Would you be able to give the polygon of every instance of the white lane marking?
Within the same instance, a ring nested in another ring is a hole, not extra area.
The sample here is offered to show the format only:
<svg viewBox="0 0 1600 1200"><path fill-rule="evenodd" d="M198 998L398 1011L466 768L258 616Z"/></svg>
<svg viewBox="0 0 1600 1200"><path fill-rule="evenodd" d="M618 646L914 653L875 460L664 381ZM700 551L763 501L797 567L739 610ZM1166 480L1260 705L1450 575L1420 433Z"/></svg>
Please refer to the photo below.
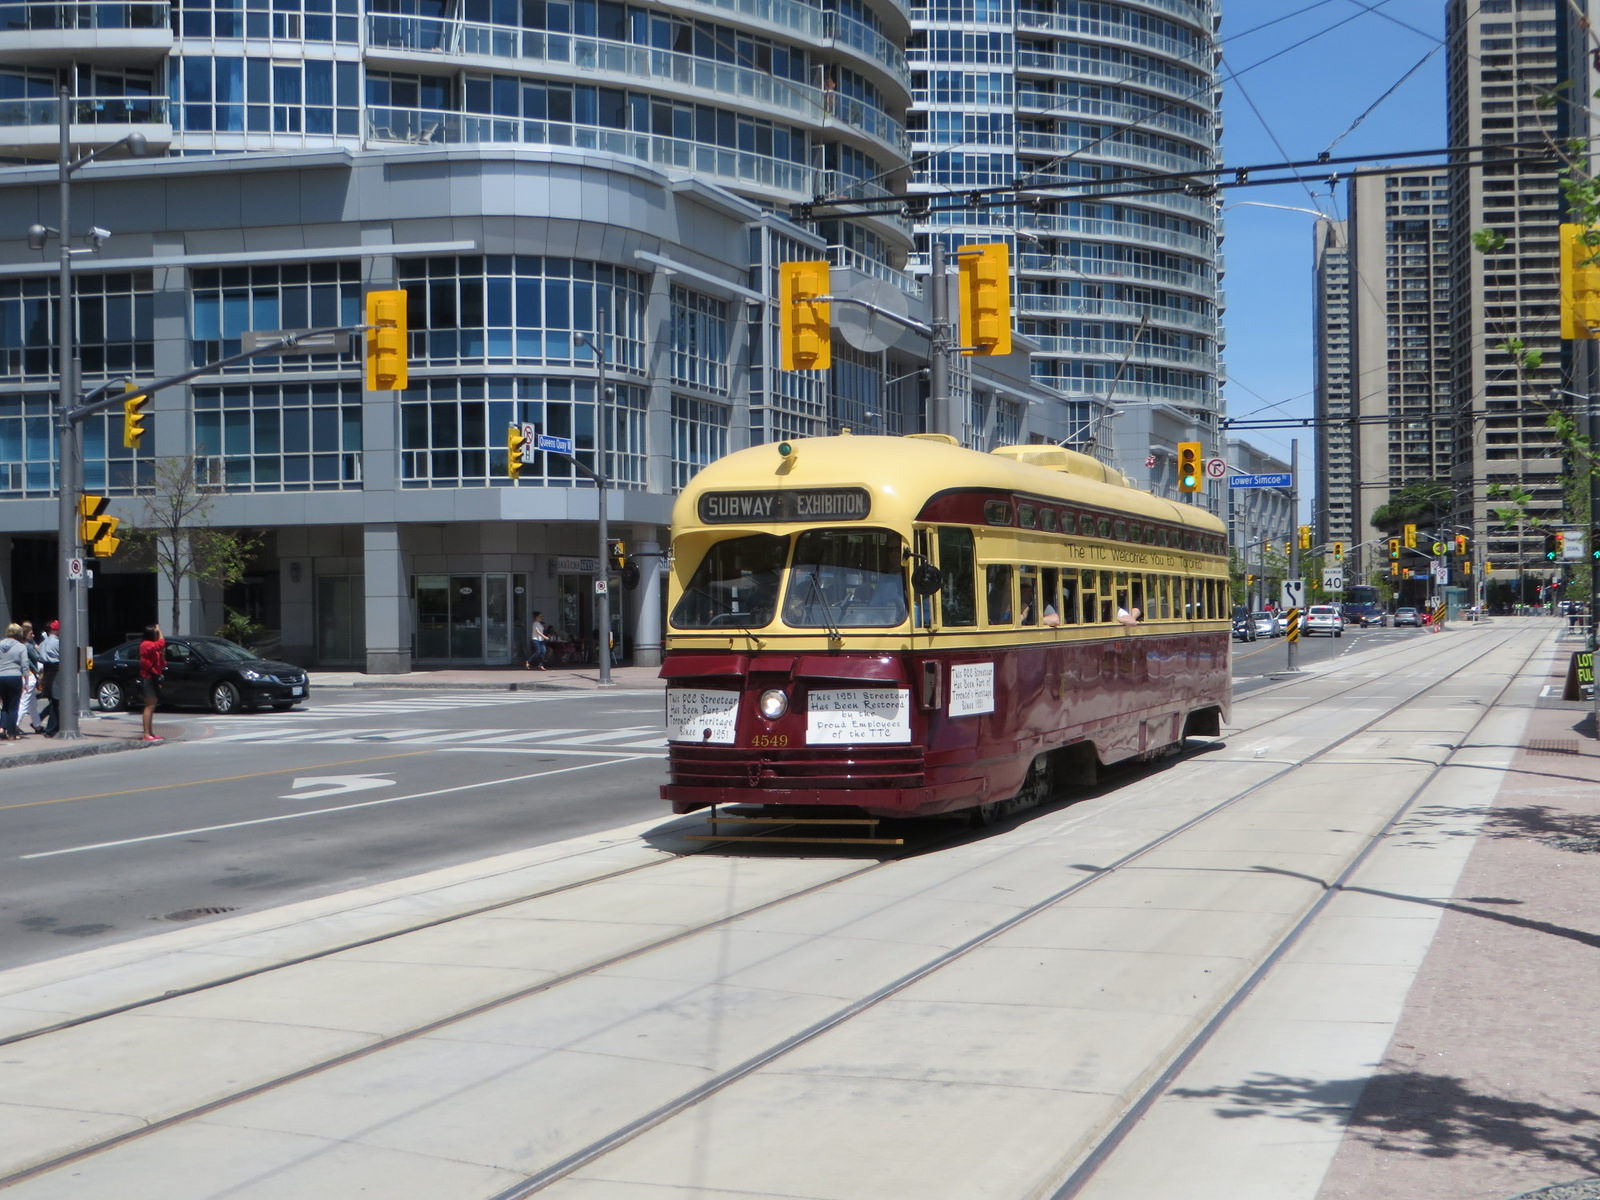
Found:
<svg viewBox="0 0 1600 1200"><path fill-rule="evenodd" d="M543 771L496 780L485 781L402 796L384 798L319 809L162 833L21 855L20 860L35 860L151 842L313 817L329 815L500 785L527 781L605 766L637 761L632 757L623 757Z"/></svg>
<svg viewBox="0 0 1600 1200"><path fill-rule="evenodd" d="M299 800L325 797L381 787L394 787L397 781L386 777L370 775L339 775L324 777L303 777L294 779L292 786L295 790L290 794L278 798L285 800ZM323 785L318 791L300 792L301 788L311 787Z"/></svg>

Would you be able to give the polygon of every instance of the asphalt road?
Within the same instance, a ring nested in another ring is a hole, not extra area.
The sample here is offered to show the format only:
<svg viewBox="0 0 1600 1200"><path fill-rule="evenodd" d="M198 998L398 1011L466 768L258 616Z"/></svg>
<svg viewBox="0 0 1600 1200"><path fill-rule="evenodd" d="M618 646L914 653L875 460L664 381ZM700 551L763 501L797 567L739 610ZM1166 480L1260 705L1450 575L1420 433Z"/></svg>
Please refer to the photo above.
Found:
<svg viewBox="0 0 1600 1200"><path fill-rule="evenodd" d="M248 713L229 717L161 712L160 726L183 726L187 735L156 749L12 768L0 809L6 885L0 895L0 969L150 933L219 911L251 911L667 814L658 797L664 762L661 692L531 693L349 690L320 692L311 705L290 713Z"/></svg>

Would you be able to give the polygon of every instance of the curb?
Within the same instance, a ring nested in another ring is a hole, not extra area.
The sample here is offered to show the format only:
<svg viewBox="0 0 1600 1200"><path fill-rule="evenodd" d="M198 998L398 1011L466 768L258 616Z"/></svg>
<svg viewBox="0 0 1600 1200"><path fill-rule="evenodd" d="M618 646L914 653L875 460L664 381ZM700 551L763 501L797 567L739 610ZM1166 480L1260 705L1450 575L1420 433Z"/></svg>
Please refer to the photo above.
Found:
<svg viewBox="0 0 1600 1200"><path fill-rule="evenodd" d="M49 762L59 761L146 748L142 741L121 738L88 743L70 742L53 745L48 748L27 752L14 756L0 756L0 770Z"/></svg>

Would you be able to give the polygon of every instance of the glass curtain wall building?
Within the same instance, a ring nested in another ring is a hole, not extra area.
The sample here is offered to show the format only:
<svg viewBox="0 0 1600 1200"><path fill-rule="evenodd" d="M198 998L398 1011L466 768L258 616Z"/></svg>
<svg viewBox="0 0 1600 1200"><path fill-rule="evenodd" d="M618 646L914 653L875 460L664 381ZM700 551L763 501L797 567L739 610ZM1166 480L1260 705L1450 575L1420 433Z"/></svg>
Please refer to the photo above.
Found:
<svg viewBox="0 0 1600 1200"><path fill-rule="evenodd" d="M1031 366L1035 378L1073 398L1068 438L1149 487L1172 486L1146 466L1152 426L1145 418L1108 422L1106 409L1170 407L1216 453L1221 341L1217 209L1213 197L1176 192L1130 195L1147 178L1216 167L1220 137L1217 27L1220 7L1212 0L920 0L914 5L912 138L917 171L909 192L931 207L916 227L921 244L1005 241L1013 248L1018 329L1039 345ZM1127 445L1113 448L1104 437L1112 427Z"/></svg>
<svg viewBox="0 0 1600 1200"><path fill-rule="evenodd" d="M830 257L835 291L888 286L921 305L920 287L903 271L914 237L903 212L847 214L802 227L783 216L798 202L882 198L903 190L910 162L909 11L897 0L523 0L274 0L193 0L90 4L0 0L0 306L0 611L45 615L52 605L58 244L29 248L27 227L56 224L61 91L73 160L142 133L151 153L138 161L111 154L72 173L73 286L83 388L171 377L239 352L248 333L362 323L367 291L407 290L411 380L400 394L364 390L359 337L352 352L254 358L157 393L150 432L137 452L122 447L120 423L105 415L85 425L86 483L132 526L158 459L190 456L219 523L258 530L263 548L247 579L227 592L189 585L181 597L187 633L220 625L224 602L266 625L289 658L399 671L415 662L517 662L533 610L574 639L592 635L592 586L600 573L593 485L559 455L531 454L512 480L505 450L511 425L573 440L579 461L611 478L610 529L646 569L612 633L639 662L660 651L659 556L673 492L701 465L749 442L838 431L901 433L924 428L926 343L900 331L839 344L832 373L777 369L775 287L780 261ZM131 612L155 612L158 587L149 573L114 559L101 565L89 615L91 641L120 638ZM989 412L1029 385L1024 366L981 365L962 376L974 407ZM595 358L579 332L603 346L608 395L600 396ZM602 465L592 451L599 421L611 453ZM91 224L115 235L88 253Z"/></svg>

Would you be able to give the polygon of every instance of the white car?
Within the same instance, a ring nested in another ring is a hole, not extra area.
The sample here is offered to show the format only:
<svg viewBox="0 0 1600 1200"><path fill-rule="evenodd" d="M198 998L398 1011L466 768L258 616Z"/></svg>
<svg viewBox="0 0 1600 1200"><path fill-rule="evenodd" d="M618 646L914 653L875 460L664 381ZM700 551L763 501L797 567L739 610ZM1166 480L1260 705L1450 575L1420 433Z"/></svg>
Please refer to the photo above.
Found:
<svg viewBox="0 0 1600 1200"><path fill-rule="evenodd" d="M1344 623L1342 614L1337 606L1329 604L1313 605L1308 608L1303 623L1303 631L1307 637L1316 634L1326 634L1337 638L1342 637Z"/></svg>

